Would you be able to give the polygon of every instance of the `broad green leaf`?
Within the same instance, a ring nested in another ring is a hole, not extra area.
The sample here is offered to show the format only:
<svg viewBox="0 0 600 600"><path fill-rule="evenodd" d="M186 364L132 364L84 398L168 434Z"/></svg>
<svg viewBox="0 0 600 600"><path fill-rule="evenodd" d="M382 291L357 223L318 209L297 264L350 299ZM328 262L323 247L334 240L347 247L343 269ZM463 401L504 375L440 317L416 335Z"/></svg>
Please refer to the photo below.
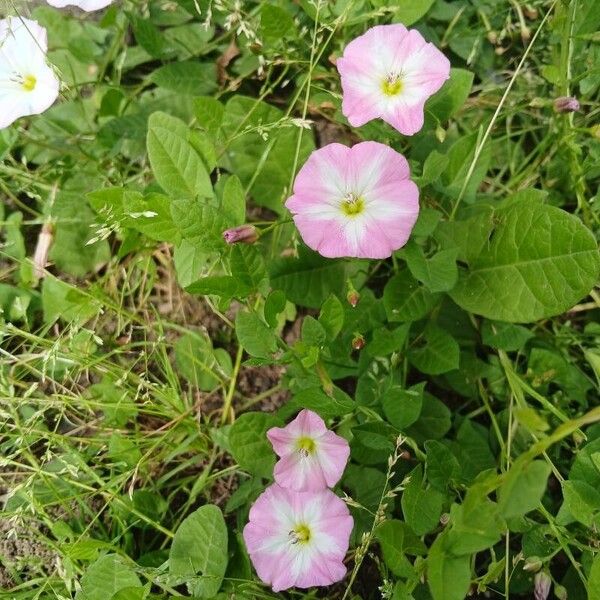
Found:
<svg viewBox="0 0 600 600"><path fill-rule="evenodd" d="M324 418L330 418L342 416L350 413L354 410L356 406L353 400L346 394L337 388L334 388L332 395L327 395L321 388L315 387L311 387L303 390L297 393L282 407L278 413L281 417L287 419L299 410L304 408L312 410L319 414Z"/></svg>
<svg viewBox="0 0 600 600"><path fill-rule="evenodd" d="M308 315L303 318L301 329L301 338L303 342L310 346L322 347L326 341L327 335L326 331L319 321L310 315Z"/></svg>
<svg viewBox="0 0 600 600"><path fill-rule="evenodd" d="M425 442L426 458L426 475L428 480L432 486L441 491L445 491L449 483L453 480L458 480L461 472L461 468L458 460L448 447L447 445L436 440L429 440Z"/></svg>
<svg viewBox="0 0 600 600"><path fill-rule="evenodd" d="M460 353L459 346L455 339L447 332L436 325L430 324L426 329L423 335L425 345L414 349L410 349L408 354L410 362L423 373L434 375L442 374L459 368L459 357Z"/></svg>
<svg viewBox="0 0 600 600"><path fill-rule="evenodd" d="M530 322L564 312L586 295L598 280L600 261L597 244L591 232L575 217L558 208L545 205L538 201L522 201L494 211L493 215L484 213L469 220L465 225L484 233L468 241L463 257L469 268L461 270L458 283L449 295L464 309L496 320L514 322Z"/></svg>
<svg viewBox="0 0 600 600"><path fill-rule="evenodd" d="M266 271L265 262L259 249L255 246L250 246L239 244L233 247L230 259L231 272L234 279L245 286L251 291L257 290L266 277Z"/></svg>
<svg viewBox="0 0 600 600"><path fill-rule="evenodd" d="M153 172L158 182L168 195L178 199L194 199L198 197L211 198L213 194L211 181L201 158L188 141L188 128L181 120L161 112L155 112L150 117L148 123L147 145L148 155Z"/></svg>
<svg viewBox="0 0 600 600"><path fill-rule="evenodd" d="M263 39L268 43L272 43L282 39L295 25L291 16L286 10L274 5L265 3L261 9L261 19L259 32Z"/></svg>
<svg viewBox="0 0 600 600"><path fill-rule="evenodd" d="M468 592L471 580L471 558L468 554L458 557L453 555L447 548L447 534L443 533L436 538L429 551L427 559L427 577L429 588L434 600L464 600Z"/></svg>
<svg viewBox="0 0 600 600"><path fill-rule="evenodd" d="M338 261L325 259L312 251L306 250L297 258L285 258L276 260L271 263L270 276L272 288L282 290L286 295L287 299L298 305L313 308L319 308L331 293L343 294L346 274L345 263Z"/></svg>
<svg viewBox="0 0 600 600"><path fill-rule="evenodd" d="M397 576L401 576L411 569L412 565L407 561L406 554L413 555L426 555L427 549L423 542L419 539L406 523L396 520L387 520L377 527L375 534L382 550L384 560L389 569Z"/></svg>
<svg viewBox="0 0 600 600"><path fill-rule="evenodd" d="M266 436L267 429L281 425L281 421L272 414L253 412L240 415L229 430L229 442L232 455L241 468L256 476L267 478L271 478L276 459L270 443Z"/></svg>
<svg viewBox="0 0 600 600"><path fill-rule="evenodd" d="M468 482L476 478L479 473L496 467L496 462L489 445L488 436L488 430L469 419L465 419L458 430L456 437L456 442L452 447L460 463L462 480Z"/></svg>
<svg viewBox="0 0 600 600"><path fill-rule="evenodd" d="M249 191L255 203L269 208L279 214L284 214L284 202L288 194L294 166L303 164L314 147L313 137L310 132L301 129L288 120L282 125L283 111L253 98L235 95L227 102L222 127L226 141L226 153L223 159L225 166L239 177L245 188L252 184ZM298 162L295 161L297 141L302 134Z"/></svg>
<svg viewBox="0 0 600 600"><path fill-rule="evenodd" d="M217 86L215 65L210 63L202 63L194 61L182 61L168 64L158 68L150 74L149 80L158 86L171 90L180 94L186 94L196 96L201 96L209 94L215 90Z"/></svg>
<svg viewBox="0 0 600 600"><path fill-rule="evenodd" d="M422 248L416 244L411 243L404 248L403 253L410 271L415 278L425 285L428 290L432 293L450 291L455 285L458 278L458 270L456 264L458 249L451 249L441 250L434 255L428 258L424 254Z"/></svg>
<svg viewBox="0 0 600 600"><path fill-rule="evenodd" d="M453 68L450 72L450 78L444 85L439 92L432 97L426 104L426 115L432 115L439 121L444 122L454 115L464 104L468 97L472 87L474 76L472 72L463 69Z"/></svg>
<svg viewBox="0 0 600 600"><path fill-rule="evenodd" d="M246 201L243 187L238 177L232 174L227 180L224 187L221 207L224 213L229 216L233 225L240 225L244 223L246 219Z"/></svg>
<svg viewBox="0 0 600 600"><path fill-rule="evenodd" d="M383 300L388 319L391 321L416 321L422 319L431 311L438 301L439 296L430 292L422 285L415 280L408 270L403 270L388 281L384 289Z"/></svg>
<svg viewBox="0 0 600 600"><path fill-rule="evenodd" d="M111 600L143 600L147 597L148 593L148 589L144 587L128 587L122 589L112 596Z"/></svg>
<svg viewBox="0 0 600 600"><path fill-rule="evenodd" d="M264 317L269 326L273 328L277 327L278 318L279 314L283 312L286 306L286 298L284 293L280 290L274 290L266 298L263 310Z"/></svg>
<svg viewBox="0 0 600 600"><path fill-rule="evenodd" d="M385 356L394 352L401 351L404 347L411 324L407 323L390 330L385 327L376 329L373 333L373 338L368 344L366 349L368 354L374 357Z"/></svg>
<svg viewBox="0 0 600 600"><path fill-rule="evenodd" d="M451 414L449 409L439 400L430 394L425 392L423 396L423 402L421 412L417 421L407 429L406 434L413 438L419 443L424 443L424 441L434 439L441 439L449 430L451 426Z"/></svg>
<svg viewBox="0 0 600 600"><path fill-rule="evenodd" d="M223 105L216 99L208 96L196 98L194 101L194 113L199 124L203 128L209 133L214 134L217 132L220 127L223 120L225 110Z"/></svg>
<svg viewBox="0 0 600 600"><path fill-rule="evenodd" d="M42 303L45 323L51 323L59 319L65 322L73 322L81 325L98 314L100 310L100 304L92 297L84 293L78 289L62 281L51 276L44 277L42 288Z"/></svg>
<svg viewBox="0 0 600 600"><path fill-rule="evenodd" d="M332 294L323 303L319 317L319 322L326 332L328 340L331 341L335 340L342 330L344 323L344 308L338 297Z"/></svg>
<svg viewBox="0 0 600 600"><path fill-rule="evenodd" d="M424 383L420 383L407 389L403 389L398 385L393 385L385 391L381 398L381 402L386 417L391 424L398 429L403 430L414 423L418 419L421 412L423 400Z"/></svg>
<svg viewBox="0 0 600 600"><path fill-rule="evenodd" d="M546 489L547 482L551 469L545 461L536 460L528 463L516 463L505 475L498 492L499 504L502 516L506 519L523 515L537 508Z"/></svg>
<svg viewBox="0 0 600 600"><path fill-rule="evenodd" d="M127 194L123 197L125 214L128 218L126 224L154 240L178 243L180 238L179 230L171 215L171 201L167 196L157 193L151 193L143 197L136 194Z"/></svg>
<svg viewBox="0 0 600 600"><path fill-rule="evenodd" d="M446 546L453 555L470 555L494 546L500 539L506 525L500 515L498 505L487 498L485 494L476 489L469 489L462 504L453 504L450 511L449 531L447 535Z"/></svg>
<svg viewBox="0 0 600 600"><path fill-rule="evenodd" d="M180 286L185 288L199 279L206 271L211 262L211 258L209 254L197 247L186 239L183 239L178 246L174 248L173 259L177 276L177 280Z"/></svg>
<svg viewBox="0 0 600 600"><path fill-rule="evenodd" d="M204 199L197 199L189 197L181 197L172 199L171 212L174 223L177 225L182 236L200 251L205 252L220 250L225 248L225 243L221 234L232 224L228 216Z"/></svg>
<svg viewBox="0 0 600 600"><path fill-rule="evenodd" d="M236 316L235 325L236 334L239 342L246 351L252 356L262 358L271 358L273 354L277 349L277 336L260 318L255 312L239 311Z"/></svg>
<svg viewBox="0 0 600 600"><path fill-rule="evenodd" d="M138 44L153 57L158 58L162 55L164 48L164 38L152 22L148 19L143 19L129 12L128 17L132 25L133 33Z"/></svg>
<svg viewBox="0 0 600 600"><path fill-rule="evenodd" d="M99 558L88 568L81 579L81 592L77 594L77 600L105 600L112 597L115 593L124 588L141 586L141 582L133 570L122 557L115 554L109 554Z"/></svg>
<svg viewBox="0 0 600 600"><path fill-rule="evenodd" d="M174 345L175 361L180 372L190 384L204 391L211 391L219 384L219 378L215 373L219 368L210 340L207 336L200 333L188 332L181 337Z"/></svg>
<svg viewBox="0 0 600 600"><path fill-rule="evenodd" d="M420 186L424 186L436 182L449 164L449 160L448 156L437 151L433 150L427 157L423 166L423 171L419 181ZM421 209L417 223L418 224L424 209ZM428 210L438 215L438 220L441 215L436 211ZM414 228L413 231L413 235L420 235L417 229L416 233Z"/></svg>
<svg viewBox="0 0 600 600"><path fill-rule="evenodd" d="M522 349L526 342L535 336L529 329L522 326L498 321L491 321L486 319L483 323L481 331L483 343L497 349L508 351L514 351Z"/></svg>
<svg viewBox="0 0 600 600"><path fill-rule="evenodd" d="M568 521L575 520L590 528L597 528L600 523L600 491L590 483L580 480L567 480L562 483L563 505L558 519L561 524ZM572 519L563 519L566 511Z"/></svg>
<svg viewBox="0 0 600 600"><path fill-rule="evenodd" d="M187 583L190 593L196 597L203 598L211 598L218 592L224 577L228 560L228 540L226 524L219 508L213 505L206 505L201 507L184 519L175 533L169 555L169 570L170 574Z"/></svg>
<svg viewBox="0 0 600 600"><path fill-rule="evenodd" d="M439 524L439 520L442 512L443 496L440 492L432 488L426 489L423 482L422 466L419 466L410 473L410 480L403 491L401 501L404 516L407 523L416 534L420 536L431 531Z"/></svg>
<svg viewBox="0 0 600 600"><path fill-rule="evenodd" d="M393 12L393 17L394 21L409 26L416 22L426 15L433 5L436 0L422 0L418 1L412 0L396 0L392 3L389 3L388 0L370 0L374 6L384 7Z"/></svg>
<svg viewBox="0 0 600 600"><path fill-rule="evenodd" d="M596 554L591 567L588 579L588 600L600 600L600 554Z"/></svg>

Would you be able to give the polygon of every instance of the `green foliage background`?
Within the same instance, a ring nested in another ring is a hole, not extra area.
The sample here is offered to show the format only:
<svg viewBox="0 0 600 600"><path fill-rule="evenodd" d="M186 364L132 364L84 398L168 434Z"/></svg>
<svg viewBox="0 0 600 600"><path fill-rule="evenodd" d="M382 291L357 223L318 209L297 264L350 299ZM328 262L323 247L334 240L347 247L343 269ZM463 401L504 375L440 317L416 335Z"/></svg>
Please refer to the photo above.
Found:
<svg viewBox="0 0 600 600"><path fill-rule="evenodd" d="M48 29L50 58L65 85L59 103L43 114L0 131L0 393L1 583L7 598L76 598L80 600L134 600L175 598L370 598L460 600L469 594L531 599L541 578L550 577L555 598L600 599L600 404L599 252L600 113L600 5L594 0L295 0L125 1L93 15L25 3L3 3L2 12L33 17ZM327 590L273 594L255 578L240 536L250 505L270 479L275 458L264 433L303 407L315 410L351 443L351 461L337 492L345 494L355 519L346 580ZM333 140L349 144L365 139L386 143L406 155L421 192L421 213L410 242L388 261L326 260L303 246L283 206L295 174L312 150ZM416 27L452 59L451 80L427 103L425 129L406 139L379 120L352 130L341 113L341 89L334 63L348 42L371 26L393 21ZM251 221L263 232L255 246L226 246L221 231ZM30 260L43 229L52 238L48 266L42 278ZM577 95L582 109L573 115L554 112L554 98ZM357 290L361 300L353 309L346 294ZM267 378L263 389L242 383ZM358 335L366 342L360 351L352 349Z"/></svg>

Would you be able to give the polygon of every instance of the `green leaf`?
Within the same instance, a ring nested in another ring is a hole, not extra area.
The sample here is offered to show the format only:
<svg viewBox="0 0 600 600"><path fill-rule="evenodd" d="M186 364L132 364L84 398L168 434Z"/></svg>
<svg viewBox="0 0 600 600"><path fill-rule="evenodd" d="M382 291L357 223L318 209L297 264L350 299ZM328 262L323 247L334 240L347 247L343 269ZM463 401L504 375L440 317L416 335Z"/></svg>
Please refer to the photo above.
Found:
<svg viewBox="0 0 600 600"><path fill-rule="evenodd" d="M167 194L175 198L195 199L199 196L209 198L213 196L212 185L202 159L188 141L188 129L184 122L163 112L155 112L150 117L148 122L147 145L148 155L153 172L158 182Z"/></svg>
<svg viewBox="0 0 600 600"><path fill-rule="evenodd" d="M185 287L186 291L191 294L202 295L216 295L227 300L233 298L245 298L250 291L250 287L231 276L209 276L198 280Z"/></svg>
<svg viewBox="0 0 600 600"><path fill-rule="evenodd" d="M551 468L545 461L537 460L527 463L516 463L505 476L498 492L499 505L503 517L507 519L523 515L538 507L545 491Z"/></svg>
<svg viewBox="0 0 600 600"><path fill-rule="evenodd" d="M429 551L427 559L427 577L429 588L434 600L464 600L467 595L471 581L471 559L469 555L465 555L458 557L453 555L447 548L447 534L443 533L436 538Z"/></svg>
<svg viewBox="0 0 600 600"><path fill-rule="evenodd" d="M319 322L326 332L327 338L330 341L334 341L342 330L344 323L344 308L338 297L333 294L330 294L321 307L319 318Z"/></svg>
<svg viewBox="0 0 600 600"><path fill-rule="evenodd" d="M199 124L203 128L209 133L214 135L219 129L223 120L225 109L221 102L214 98L207 96L203 97L195 98L194 103L194 113Z"/></svg>
<svg viewBox="0 0 600 600"><path fill-rule="evenodd" d="M160 87L173 91L179 94L184 94L196 96L200 96L210 94L217 88L216 77L216 69L214 64L208 63L203 63L191 61L186 61L170 63L159 68L152 72L148 78L153 83Z"/></svg>
<svg viewBox="0 0 600 600"><path fill-rule="evenodd" d="M415 280L408 270L403 270L388 281L384 289L383 298L384 305L389 321L416 321L422 319L431 311L438 301L439 296L430 292L422 285Z"/></svg>
<svg viewBox="0 0 600 600"><path fill-rule="evenodd" d="M434 439L441 439L447 433L451 426L451 414L449 409L439 400L430 394L425 392L423 396L423 402L420 417L414 424L410 426L406 432L409 436L413 438L419 443L424 443L424 441Z"/></svg>
<svg viewBox="0 0 600 600"><path fill-rule="evenodd" d="M167 196L157 193L150 193L142 198L137 194L125 193L123 199L126 210L125 214L128 218L126 225L142 233L153 240L174 243L178 243L180 238L179 230L171 215L171 201Z"/></svg>
<svg viewBox="0 0 600 600"><path fill-rule="evenodd" d="M411 566L406 557L406 554L415 555L423 555L427 553L427 548L406 523L396 520L387 520L377 527L375 534L382 550L384 560L389 569L397 576L402 576L410 570Z"/></svg>
<svg viewBox="0 0 600 600"><path fill-rule="evenodd" d="M423 373L433 375L439 375L457 369L459 365L460 348L457 342L450 334L436 325L430 324L427 327L423 335L425 342L425 346L414 349L410 349L408 354L410 362Z"/></svg>
<svg viewBox="0 0 600 600"><path fill-rule="evenodd" d="M483 343L494 348L501 349L507 351L514 351L522 349L528 340L534 337L534 334L528 329L522 326L504 322L484 320L481 330L482 340Z"/></svg>
<svg viewBox="0 0 600 600"><path fill-rule="evenodd" d="M373 338L366 348L368 354L373 357L384 356L402 350L406 341L410 327L409 323L400 326L390 331L385 327L376 329L373 333Z"/></svg>
<svg viewBox="0 0 600 600"><path fill-rule="evenodd" d="M231 223L228 217L217 208L203 199L196 199L189 197L181 197L172 199L171 208L172 219L177 225L183 238L190 242L194 247L203 252L222 250L226 246L222 236L223 231L227 229Z"/></svg>
<svg viewBox="0 0 600 600"><path fill-rule="evenodd" d="M529 322L559 314L567 310L588 293L598 279L600 264L597 244L591 232L575 217L558 208L545 205L538 201L523 201L498 209L493 214L485 213L469 220L464 226L484 232L484 237L468 240L463 256L469 269L461 270L458 283L449 295L464 309L496 320L514 322Z"/></svg>
<svg viewBox="0 0 600 600"><path fill-rule="evenodd" d="M403 253L410 271L415 278L425 285L431 293L450 291L456 284L458 277L458 270L456 264L458 249L450 249L442 250L429 258L426 258L421 247L414 243L410 243L404 248Z"/></svg>
<svg viewBox="0 0 600 600"><path fill-rule="evenodd" d="M272 43L282 39L295 25L291 16L286 10L270 4L264 3L261 9L261 20L259 33L266 43Z"/></svg>
<svg viewBox="0 0 600 600"><path fill-rule="evenodd" d="M246 219L246 202L244 190L240 181L236 175L232 175L228 177L223 190L223 195L221 207L224 213L229 216L233 225L240 225L244 223Z"/></svg>
<svg viewBox="0 0 600 600"><path fill-rule="evenodd" d="M264 317L269 326L273 328L277 327L278 318L279 314L283 312L286 306L286 298L284 293L280 290L274 290L267 296L263 310Z"/></svg>
<svg viewBox="0 0 600 600"><path fill-rule="evenodd" d="M135 39L140 46L153 57L160 58L164 50L164 39L159 31L149 19L143 19L129 12L128 17L131 23Z"/></svg>
<svg viewBox="0 0 600 600"><path fill-rule="evenodd" d="M111 600L143 600L147 597L148 589L144 587L128 587L122 589L118 592L112 596Z"/></svg>
<svg viewBox="0 0 600 600"><path fill-rule="evenodd" d="M268 429L281 425L281 421L271 414L251 412L240 415L231 427L229 433L229 442L232 455L241 468L258 477L271 478L276 459L270 443L265 435Z"/></svg>
<svg viewBox="0 0 600 600"><path fill-rule="evenodd" d="M323 418L332 418L342 416L350 413L354 410L356 406L353 400L346 394L337 388L334 388L332 395L328 395L320 388L316 387L312 387L299 392L280 409L278 413L282 418L287 419L299 410L304 408L315 411Z"/></svg>
<svg viewBox="0 0 600 600"><path fill-rule="evenodd" d="M255 203L267 207L281 215L285 211L283 203L287 195L294 168L297 164L303 164L314 148L313 135L296 127L288 119L282 127L284 113L278 109L256 99L234 94L226 105L222 128L223 133L228 141L223 159L229 171L237 175L246 189L251 185L250 193ZM299 150L298 161L296 162L296 147L301 133L302 137Z"/></svg>
<svg viewBox="0 0 600 600"><path fill-rule="evenodd" d="M90 566L81 578L81 593L77 595L77 600L106 600L122 589L130 587L137 587L141 586L141 582L135 573L123 558L115 554L109 554L99 558Z"/></svg>
<svg viewBox="0 0 600 600"><path fill-rule="evenodd" d="M256 246L251 246L238 244L233 247L230 260L230 264L233 278L248 288L249 291L254 291L258 289L267 276L266 271L265 262L261 253Z"/></svg>
<svg viewBox="0 0 600 600"><path fill-rule="evenodd" d="M270 276L272 288L282 290L286 295L287 299L298 305L313 308L320 308L330 294L341 294L344 289L346 273L344 262L324 259L316 253L305 249L298 258L285 258L273 261L271 265Z"/></svg>
<svg viewBox="0 0 600 600"><path fill-rule="evenodd" d="M51 276L44 277L42 288L42 303L45 323L51 323L59 319L65 322L71 322L82 324L89 320L98 314L100 310L100 304L91 297L78 289L62 281Z"/></svg>
<svg viewBox="0 0 600 600"><path fill-rule="evenodd" d="M588 600L600 600L600 554L596 554L591 567L588 579L588 583L587 587L588 591Z"/></svg>
<svg viewBox="0 0 600 600"><path fill-rule="evenodd" d="M446 542L446 546L451 553L456 556L473 554L495 545L500 540L506 525L500 515L498 505L487 498L478 487L469 489L462 505L453 504L450 511L450 524Z"/></svg>
<svg viewBox="0 0 600 600"><path fill-rule="evenodd" d="M321 348L326 341L327 335L325 328L313 316L308 315L303 318L301 329L301 338L303 342L310 346L314 346Z"/></svg>
<svg viewBox="0 0 600 600"><path fill-rule="evenodd" d="M169 573L187 583L190 594L200 598L211 598L218 592L224 577L228 560L228 543L227 530L223 516L219 508L213 505L206 505L201 507L184 519L175 533L169 555Z"/></svg>
<svg viewBox="0 0 600 600"><path fill-rule="evenodd" d="M472 87L474 76L472 72L463 69L453 68L450 72L450 78L444 85L439 92L430 99L426 105L426 115L432 115L439 121L444 122L454 115L465 103Z"/></svg>
<svg viewBox="0 0 600 600"><path fill-rule="evenodd" d="M423 166L423 171L421 176L419 179L419 183L422 187L437 181L440 176L449 164L449 160L448 156L437 151L433 150L427 157ZM439 221L440 213L428 209L433 213L438 215L436 222ZM413 228L413 235L423 235L417 232L417 234ZM419 219L421 219L422 208L419 215Z"/></svg>
<svg viewBox="0 0 600 600"><path fill-rule="evenodd" d="M263 358L271 358L273 354L277 349L277 337L273 331L260 318L257 314L253 312L239 311L236 316L235 325L236 334L239 342L242 346L251 356Z"/></svg>
<svg viewBox="0 0 600 600"><path fill-rule="evenodd" d="M458 460L448 447L443 443L436 440L429 440L425 442L426 458L426 472L427 478L433 487L441 491L445 491L451 481L459 478L461 470Z"/></svg>
<svg viewBox="0 0 600 600"><path fill-rule="evenodd" d="M440 492L432 488L425 489L423 482L422 468L419 464L410 474L410 480L403 492L401 502L403 513L406 521L413 531L419 536L423 535L431 531L439 524L439 520L442 512L443 496Z"/></svg>
<svg viewBox="0 0 600 600"><path fill-rule="evenodd" d="M424 382L403 390L399 385L393 385L385 391L381 398L382 406L386 417L391 424L398 429L403 430L417 421L421 412L423 401Z"/></svg>
<svg viewBox="0 0 600 600"><path fill-rule="evenodd" d="M213 351L212 344L208 336L192 332L187 332L174 344L175 362L180 372L190 384L204 391L211 391L219 384L219 378L214 373L219 367Z"/></svg>
<svg viewBox="0 0 600 600"><path fill-rule="evenodd" d="M394 21L404 24L406 26L412 25L426 15L433 5L436 0L422 0L418 1L412 0L395 0L392 5L386 0L371 0L374 6L386 7L388 10L393 11L393 17Z"/></svg>

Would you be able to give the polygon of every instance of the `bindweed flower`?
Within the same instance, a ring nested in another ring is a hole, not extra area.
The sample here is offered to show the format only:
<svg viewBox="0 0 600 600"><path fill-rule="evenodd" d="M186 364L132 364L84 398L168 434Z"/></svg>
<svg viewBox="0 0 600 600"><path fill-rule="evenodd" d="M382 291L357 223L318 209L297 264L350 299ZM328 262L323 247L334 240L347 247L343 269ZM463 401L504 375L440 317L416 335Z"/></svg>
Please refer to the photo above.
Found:
<svg viewBox="0 0 600 600"><path fill-rule="evenodd" d="M343 56L336 63L340 73L343 92L342 111L352 126L358 127L375 118L381 118L405 135L413 135L422 128L424 121L424 105L427 99L440 89L450 75L450 61L432 44L427 42L417 30L408 30L403 24L375 26L346 46Z"/></svg>
<svg viewBox="0 0 600 600"><path fill-rule="evenodd" d="M223 238L227 244L243 243L248 244L253 244L258 240L259 234L255 226L247 224L225 230L223 233Z"/></svg>
<svg viewBox="0 0 600 600"><path fill-rule="evenodd" d="M42 113L52 105L58 96L59 88L59 80L46 61L47 41L46 30L35 21L19 17L10 17L0 20L0 129L7 127L20 117Z"/></svg>
<svg viewBox="0 0 600 600"><path fill-rule="evenodd" d="M346 504L332 492L326 489L315 492L295 492L273 484L262 493L250 509L249 522L244 528L243 535L251 560L261 580L270 585L275 592L295 587L304 588L329 585L341 580L347 572L343 562L349 543L349 537L353 527L353 521Z"/></svg>
<svg viewBox="0 0 600 600"><path fill-rule="evenodd" d="M292 212L294 221L305 243L325 257L354 257L380 259L388 257L407 242L419 212L418 188L409 178L410 172L408 163L404 157L384 144L369 141L360 143L350 148L338 143L332 143L312 153L297 175L294 185L293 194L286 202L286 207Z"/></svg>
<svg viewBox="0 0 600 600"><path fill-rule="evenodd" d="M74 6L79 8L86 12L90 12L102 9L111 4L113 0L46 0L52 7L63 8L69 6Z"/></svg>
<svg viewBox="0 0 600 600"><path fill-rule="evenodd" d="M298 491L314 491L334 486L341 478L350 453L348 442L327 428L320 416L305 408L285 428L272 428L267 432L267 436L280 459L275 466L274 473L275 481L282 487Z"/></svg>
<svg viewBox="0 0 600 600"><path fill-rule="evenodd" d="M541 571L536 574L534 581L534 594L535 600L546 600L548 597L551 589L552 581L549 575L545 571Z"/></svg>
<svg viewBox="0 0 600 600"><path fill-rule="evenodd" d="M574 97L560 97L555 99L553 104L555 112L560 113L570 113L579 111L580 107L579 101Z"/></svg>

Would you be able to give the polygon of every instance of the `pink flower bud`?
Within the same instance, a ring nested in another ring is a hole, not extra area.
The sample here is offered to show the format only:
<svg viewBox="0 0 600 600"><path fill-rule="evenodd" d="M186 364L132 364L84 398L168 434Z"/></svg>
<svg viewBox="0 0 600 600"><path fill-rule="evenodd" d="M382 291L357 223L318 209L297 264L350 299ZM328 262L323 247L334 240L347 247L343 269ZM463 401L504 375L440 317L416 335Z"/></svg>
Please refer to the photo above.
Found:
<svg viewBox="0 0 600 600"><path fill-rule="evenodd" d="M536 575L534 579L534 583L535 587L534 592L535 600L546 600L549 595L552 583L552 581L548 574L544 571L539 571Z"/></svg>
<svg viewBox="0 0 600 600"><path fill-rule="evenodd" d="M243 243L248 244L253 244L258 240L259 232L255 226L249 224L245 224L240 226L225 230L223 233L223 238L227 244Z"/></svg>
<svg viewBox="0 0 600 600"><path fill-rule="evenodd" d="M555 99L554 104L554 110L558 113L569 113L578 111L580 108L580 104L578 100L574 97L565 97L567 96Z"/></svg>
<svg viewBox="0 0 600 600"><path fill-rule="evenodd" d="M360 300L360 296L359 292L354 289L351 289L347 294L346 298L347 298L348 303L354 308L357 306Z"/></svg>
<svg viewBox="0 0 600 600"><path fill-rule="evenodd" d="M358 351L362 349L365 345L365 341L364 337L360 334L356 334L352 341L352 349Z"/></svg>

